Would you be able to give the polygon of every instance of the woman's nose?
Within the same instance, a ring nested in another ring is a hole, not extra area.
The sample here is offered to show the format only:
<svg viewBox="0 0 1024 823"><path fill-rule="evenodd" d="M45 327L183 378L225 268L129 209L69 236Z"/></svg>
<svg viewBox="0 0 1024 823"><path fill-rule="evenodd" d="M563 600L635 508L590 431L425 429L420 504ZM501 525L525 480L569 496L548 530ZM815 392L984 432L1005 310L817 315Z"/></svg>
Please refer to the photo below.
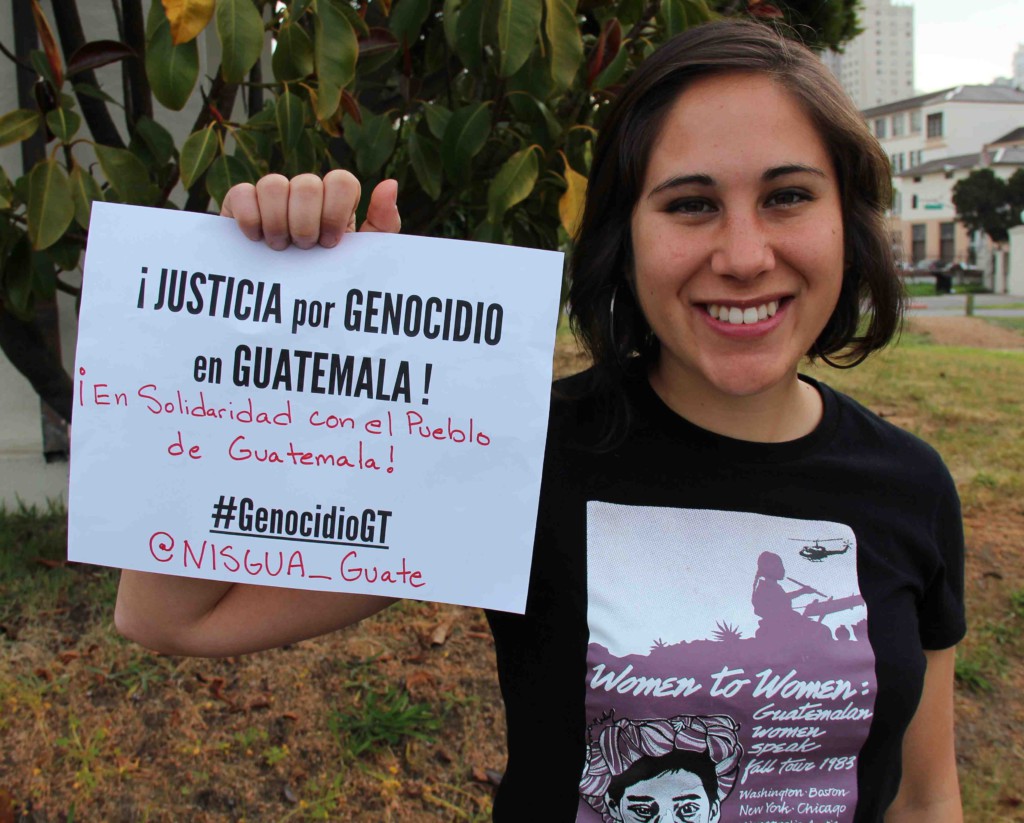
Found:
<svg viewBox="0 0 1024 823"><path fill-rule="evenodd" d="M716 242L711 261L712 270L717 274L742 279L750 279L772 269L775 263L774 255L768 234L757 216L743 216L731 215L724 221L716 237Z"/></svg>

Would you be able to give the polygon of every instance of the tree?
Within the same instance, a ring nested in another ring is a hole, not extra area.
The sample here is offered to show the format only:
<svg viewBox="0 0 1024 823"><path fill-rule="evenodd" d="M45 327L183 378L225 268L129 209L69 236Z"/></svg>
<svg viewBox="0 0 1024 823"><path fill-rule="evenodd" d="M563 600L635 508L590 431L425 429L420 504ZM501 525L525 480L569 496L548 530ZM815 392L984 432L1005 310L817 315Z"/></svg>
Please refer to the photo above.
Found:
<svg viewBox="0 0 1024 823"><path fill-rule="evenodd" d="M62 419L71 421L71 381L40 333L38 309L58 291L78 293L61 275L77 267L86 241L91 204L96 200L201 210L221 201L230 186L275 171L290 175L340 167L353 168L369 186L389 175L399 178L405 231L550 248L565 246L579 216L595 130L621 83L660 42L686 28L725 13L786 22L790 32L814 47L834 46L856 33L855 0L801 0L774 4L761 0L296 0L154 0L144 16L141 0L121 0L117 20L119 39L86 43L74 0L53 3L59 42L36 0L30 2L41 46L18 64L34 78L35 102L0 116L0 145L42 139L47 149L15 180L0 169L0 347ZM197 93L205 104L181 146L153 115L152 99L177 112ZM220 38L222 61L214 76L200 79L197 36L208 28ZM115 63L122 66L123 89L116 99L96 84L94 69ZM272 78L263 78L261 56L273 41ZM123 123L114 123L115 109L123 109Z"/></svg>
<svg viewBox="0 0 1024 823"><path fill-rule="evenodd" d="M1021 224L1021 213L1024 208L1024 169L1017 169L1008 181L997 176L991 167L973 170L966 178L954 184L952 197L958 218L970 231L984 231L996 244L1008 241L1008 229Z"/></svg>

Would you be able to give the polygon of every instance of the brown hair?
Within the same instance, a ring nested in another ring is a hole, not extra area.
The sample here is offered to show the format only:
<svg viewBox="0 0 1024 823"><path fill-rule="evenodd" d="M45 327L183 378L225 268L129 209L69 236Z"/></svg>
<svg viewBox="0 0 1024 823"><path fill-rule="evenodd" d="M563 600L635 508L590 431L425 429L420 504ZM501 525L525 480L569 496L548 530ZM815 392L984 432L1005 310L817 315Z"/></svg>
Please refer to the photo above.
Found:
<svg viewBox="0 0 1024 823"><path fill-rule="evenodd" d="M899 332L903 311L903 289L896 272L885 215L893 197L888 159L838 82L811 51L762 24L733 20L715 22L689 29L663 45L637 69L610 108L596 144L582 219L570 260L570 320L575 333L594 360L597 386L618 395L628 366L655 361L659 348L629 284L632 267L631 218L644 182L650 153L668 109L691 82L704 76L734 72L764 73L788 91L803 107L830 154L838 180L844 227L844 275L838 304L808 355L821 358L833 365L853 366L887 343ZM864 329L860 329L863 306L871 307Z"/></svg>

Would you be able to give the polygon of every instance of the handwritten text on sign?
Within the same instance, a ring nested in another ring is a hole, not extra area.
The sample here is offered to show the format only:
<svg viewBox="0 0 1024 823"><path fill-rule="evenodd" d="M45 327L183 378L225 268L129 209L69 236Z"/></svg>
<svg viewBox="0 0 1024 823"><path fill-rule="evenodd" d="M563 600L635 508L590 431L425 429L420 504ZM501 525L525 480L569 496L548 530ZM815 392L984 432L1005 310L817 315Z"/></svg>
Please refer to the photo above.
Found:
<svg viewBox="0 0 1024 823"><path fill-rule="evenodd" d="M90 229L77 353L68 557L74 560L155 572L298 588L372 593L521 611L525 603L548 410L551 357L562 264L560 254L493 245L371 233L347 235L338 248L274 252L244 238L232 221L206 215L96 204Z"/></svg>

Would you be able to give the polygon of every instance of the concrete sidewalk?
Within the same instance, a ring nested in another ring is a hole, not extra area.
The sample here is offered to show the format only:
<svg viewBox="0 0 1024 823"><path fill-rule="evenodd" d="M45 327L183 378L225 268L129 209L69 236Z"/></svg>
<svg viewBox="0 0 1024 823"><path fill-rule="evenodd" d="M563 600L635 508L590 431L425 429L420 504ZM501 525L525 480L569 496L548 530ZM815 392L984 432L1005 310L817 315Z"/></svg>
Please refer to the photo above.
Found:
<svg viewBox="0 0 1024 823"><path fill-rule="evenodd" d="M909 314L927 316L966 316L967 294L953 294L936 296L912 297L908 301ZM1024 317L1024 297L1008 295L982 294L974 294L974 317Z"/></svg>

